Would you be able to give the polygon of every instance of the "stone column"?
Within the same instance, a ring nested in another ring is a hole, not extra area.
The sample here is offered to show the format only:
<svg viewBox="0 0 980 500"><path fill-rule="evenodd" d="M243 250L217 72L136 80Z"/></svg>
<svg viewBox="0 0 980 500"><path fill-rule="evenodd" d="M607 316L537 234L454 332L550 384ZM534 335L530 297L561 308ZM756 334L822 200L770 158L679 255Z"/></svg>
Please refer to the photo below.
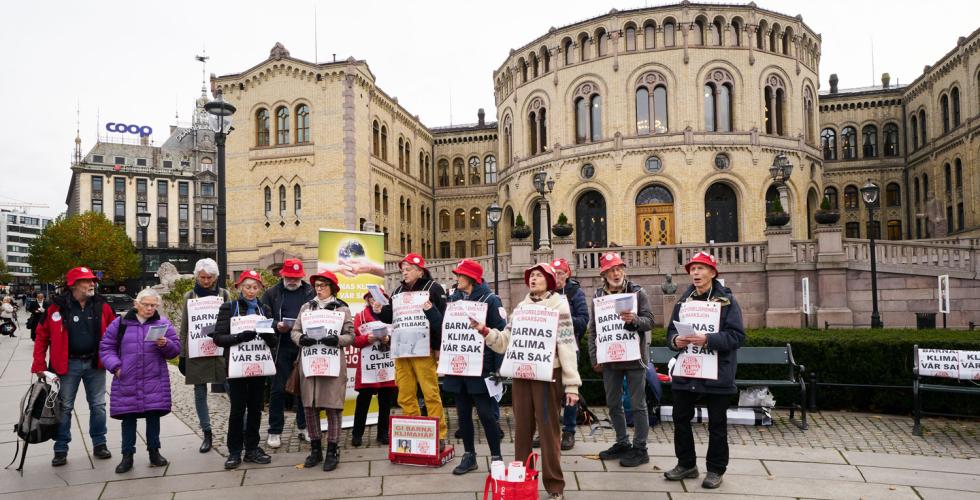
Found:
<svg viewBox="0 0 980 500"><path fill-rule="evenodd" d="M802 326L800 309L796 304L796 265L791 245L791 230L783 228L767 228L765 232L768 242L768 250L766 266L768 297L768 306L765 318L765 326L771 328L798 328Z"/></svg>
<svg viewBox="0 0 980 500"><path fill-rule="evenodd" d="M512 240L511 245L511 267L510 272L519 274L523 272L523 270L530 266L532 262L531 254L533 243L528 239L524 239L522 240Z"/></svg>
<svg viewBox="0 0 980 500"><path fill-rule="evenodd" d="M546 198L542 196L540 203L540 214L539 223L540 231L538 245L541 250L550 249L551 243L550 239L551 231L548 214L549 204Z"/></svg>
<svg viewBox="0 0 980 500"><path fill-rule="evenodd" d="M563 258L573 265L575 264L573 252L575 247L575 240L570 237L554 237L552 241L553 260Z"/></svg>
<svg viewBox="0 0 980 500"><path fill-rule="evenodd" d="M828 225L820 224L814 230L817 242L816 287L811 289L811 297L814 298L818 327L822 328L825 322L835 327L849 327L854 325L853 313L848 305L847 268L847 260L843 250L840 224Z"/></svg>

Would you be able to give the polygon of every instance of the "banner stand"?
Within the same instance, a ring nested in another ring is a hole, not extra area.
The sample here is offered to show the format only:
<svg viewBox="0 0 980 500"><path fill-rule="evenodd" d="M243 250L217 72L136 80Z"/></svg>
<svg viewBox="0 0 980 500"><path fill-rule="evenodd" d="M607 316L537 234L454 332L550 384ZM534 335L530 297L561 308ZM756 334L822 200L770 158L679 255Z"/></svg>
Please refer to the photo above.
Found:
<svg viewBox="0 0 980 500"><path fill-rule="evenodd" d="M392 415L389 422L389 447L388 458L391 463L396 464L429 467L440 467L454 459L454 447L448 442L443 450L439 452L439 418L416 416Z"/></svg>

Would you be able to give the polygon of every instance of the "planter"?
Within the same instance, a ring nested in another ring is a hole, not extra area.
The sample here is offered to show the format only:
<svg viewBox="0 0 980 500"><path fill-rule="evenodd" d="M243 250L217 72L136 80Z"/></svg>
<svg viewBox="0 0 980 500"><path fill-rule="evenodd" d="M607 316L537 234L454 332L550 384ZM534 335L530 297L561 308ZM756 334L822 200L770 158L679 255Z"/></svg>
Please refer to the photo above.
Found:
<svg viewBox="0 0 980 500"><path fill-rule="evenodd" d="M552 230L554 235L558 237L567 237L571 235L573 231L573 225L565 223L567 224L556 224L552 226Z"/></svg>
<svg viewBox="0 0 980 500"><path fill-rule="evenodd" d="M839 221L840 217L839 211L829 210L819 210L815 212L814 217L817 223L822 224L835 224Z"/></svg>
<svg viewBox="0 0 980 500"><path fill-rule="evenodd" d="M765 219L767 226L772 227L781 227L786 225L790 221L790 217L788 213L782 212L771 212L766 214Z"/></svg>
<svg viewBox="0 0 980 500"><path fill-rule="evenodd" d="M515 239L521 240L530 237L532 233L532 230L529 226L526 225L522 226L515 226L511 232L511 236Z"/></svg>

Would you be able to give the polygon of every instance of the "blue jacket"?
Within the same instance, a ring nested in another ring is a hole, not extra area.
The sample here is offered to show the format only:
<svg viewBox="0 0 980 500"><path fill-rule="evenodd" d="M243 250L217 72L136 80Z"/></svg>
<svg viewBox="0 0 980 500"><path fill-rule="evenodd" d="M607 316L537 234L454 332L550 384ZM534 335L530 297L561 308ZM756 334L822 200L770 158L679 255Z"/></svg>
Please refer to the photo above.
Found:
<svg viewBox="0 0 980 500"><path fill-rule="evenodd" d="M481 377L464 377L447 375L443 376L443 389L448 392L458 393L465 392L469 394L487 394L487 390L484 379L493 372L498 372L503 360L503 355L495 352L488 347L484 347L483 367ZM502 330L506 327L506 322L499 313L502 306L501 300L493 294L485 281L474 287L472 293L467 296L461 290L457 290L453 295L448 298L448 303L460 300L467 300L488 303L486 325L490 328Z"/></svg>
<svg viewBox="0 0 980 500"><path fill-rule="evenodd" d="M564 288L558 291L560 294L565 295L569 303L576 340L580 341L587 329L590 317L589 308L585 295L580 286L579 282L572 279L568 279Z"/></svg>

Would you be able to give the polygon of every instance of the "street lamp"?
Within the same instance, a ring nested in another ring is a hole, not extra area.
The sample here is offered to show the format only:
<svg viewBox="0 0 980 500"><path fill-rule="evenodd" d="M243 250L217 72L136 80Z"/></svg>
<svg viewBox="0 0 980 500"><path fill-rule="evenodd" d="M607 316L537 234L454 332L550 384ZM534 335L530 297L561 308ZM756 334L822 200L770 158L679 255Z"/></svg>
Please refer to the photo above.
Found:
<svg viewBox="0 0 980 500"><path fill-rule="evenodd" d="M227 279L226 232L225 142L227 134L231 132L232 116L237 108L223 100L222 92L218 90L216 99L205 104L204 108L210 114L209 125L215 136L215 142L217 149L218 200L217 209L217 248L216 255L219 266L219 273L218 282L220 287L222 280Z"/></svg>
<svg viewBox="0 0 980 500"><path fill-rule="evenodd" d="M136 213L137 223L142 234L141 241L141 253L140 258L141 262L140 267L140 277L138 281L138 288L142 289L146 271L145 268L145 254L147 249L148 237L147 233L150 223L151 213L145 210L141 210Z"/></svg>
<svg viewBox="0 0 980 500"><path fill-rule="evenodd" d="M776 184L785 185L792 173L793 166L787 157L782 154L777 154L774 158L773 162L769 169L770 175Z"/></svg>
<svg viewBox="0 0 980 500"><path fill-rule="evenodd" d="M492 227L493 233L493 239L494 243L493 248L493 261L494 283L494 293L499 296L498 283L498 244L497 227L502 215L502 209L495 200L487 210L487 214L488 220Z"/></svg>
<svg viewBox="0 0 980 500"><path fill-rule="evenodd" d="M868 209L868 229L869 243L871 258L871 281L872 303L871 328L876 329L883 328L878 309L876 258L874 220L874 208L878 201L880 192L880 188L869 180L860 190L864 201Z"/></svg>
<svg viewBox="0 0 980 500"><path fill-rule="evenodd" d="M532 183L535 189L542 198L540 219L539 220L539 239L538 244L539 248L550 248L550 206L547 200L546 195L552 192L555 182L547 173L542 171L534 174Z"/></svg>

